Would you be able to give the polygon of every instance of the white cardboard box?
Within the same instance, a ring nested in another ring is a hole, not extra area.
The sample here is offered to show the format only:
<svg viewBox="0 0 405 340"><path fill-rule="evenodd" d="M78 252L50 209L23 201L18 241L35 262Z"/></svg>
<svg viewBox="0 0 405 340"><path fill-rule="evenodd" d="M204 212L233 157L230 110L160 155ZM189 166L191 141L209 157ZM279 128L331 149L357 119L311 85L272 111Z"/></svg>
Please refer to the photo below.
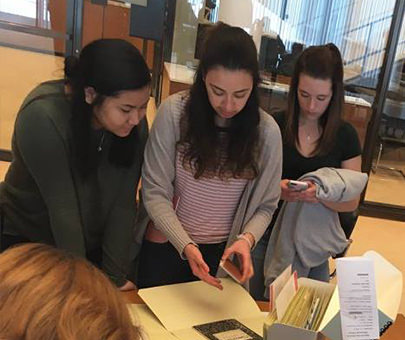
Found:
<svg viewBox="0 0 405 340"><path fill-rule="evenodd" d="M363 256L373 259L374 265L376 282L377 304L379 312L379 319L380 331L383 332L396 318L400 303L402 292L403 278L402 273L378 253L374 251L368 251ZM342 340L340 320L338 289L334 288L334 285L308 279L299 278L299 285L316 285L318 286L325 285L334 290L332 297L318 331L312 331L282 324L276 323L269 327L266 340L284 340L288 339L301 340L318 340L327 337L332 340Z"/></svg>

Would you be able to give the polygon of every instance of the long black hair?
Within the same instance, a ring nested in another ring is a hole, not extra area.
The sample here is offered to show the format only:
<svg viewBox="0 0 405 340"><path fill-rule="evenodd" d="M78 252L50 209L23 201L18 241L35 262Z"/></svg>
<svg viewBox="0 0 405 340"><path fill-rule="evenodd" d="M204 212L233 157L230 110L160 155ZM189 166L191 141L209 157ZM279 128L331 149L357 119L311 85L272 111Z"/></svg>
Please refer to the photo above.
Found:
<svg viewBox="0 0 405 340"><path fill-rule="evenodd" d="M202 50L199 66L197 70L185 111L181 119L181 137L179 143L185 150L183 161L183 166L188 166L193 169L194 177L198 178L207 172L215 171L221 177L230 172L234 178L244 177L253 178L257 176L258 172L256 161L259 135L258 127L260 120L257 87L259 80L259 73L256 48L252 39L243 29L225 24L220 22L211 28L207 33ZM215 123L216 113L209 100L204 78L208 71L219 66L229 70L246 70L253 78L253 88L245 106L237 115L230 119L230 125L228 129L228 139L225 164L221 163L219 131Z"/></svg>
<svg viewBox="0 0 405 340"><path fill-rule="evenodd" d="M319 121L322 128L322 133L311 156L318 155L325 155L333 148L336 142L336 136L339 126L342 122L342 114L344 105L343 67L342 58L339 49L332 43L329 44L309 47L303 51L296 63L293 75L290 83L290 87L288 99L286 126L283 132L285 143L291 146L299 145L298 130L300 109L298 99L298 87L300 74L304 74L316 79L330 80L332 84L332 97L326 110L322 115Z"/></svg>
<svg viewBox="0 0 405 340"><path fill-rule="evenodd" d="M78 58L70 57L65 60L65 80L71 91L73 149L79 168L85 177L97 167L97 151L91 147L90 138L92 126L93 109L102 104L106 97L117 96L121 91L141 89L150 84L151 80L150 73L146 63L137 48L127 41L119 39L101 39L92 42L83 48ZM110 163L120 166L127 167L131 166L134 160L135 151L138 144L138 130L136 126L127 137L120 137L113 135L108 158ZM97 96L92 104L88 104L85 100L85 87L91 87L95 89Z"/></svg>

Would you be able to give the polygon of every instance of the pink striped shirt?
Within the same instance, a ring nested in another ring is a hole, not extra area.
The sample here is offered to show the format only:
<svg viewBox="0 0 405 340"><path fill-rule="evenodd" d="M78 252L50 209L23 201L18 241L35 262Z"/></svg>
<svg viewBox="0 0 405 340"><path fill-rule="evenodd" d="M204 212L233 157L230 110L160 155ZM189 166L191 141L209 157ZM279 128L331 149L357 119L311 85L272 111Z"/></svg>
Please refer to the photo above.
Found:
<svg viewBox="0 0 405 340"><path fill-rule="evenodd" d="M178 201L176 213L183 227L193 241L197 243L206 244L219 243L227 240L233 223L234 218L239 202L248 180L242 178L234 179L236 178L221 179L217 176L213 176L209 178L203 176L198 179L195 179L191 170L185 169L182 163L183 155L179 150L176 157L176 175L174 184L175 196Z"/></svg>

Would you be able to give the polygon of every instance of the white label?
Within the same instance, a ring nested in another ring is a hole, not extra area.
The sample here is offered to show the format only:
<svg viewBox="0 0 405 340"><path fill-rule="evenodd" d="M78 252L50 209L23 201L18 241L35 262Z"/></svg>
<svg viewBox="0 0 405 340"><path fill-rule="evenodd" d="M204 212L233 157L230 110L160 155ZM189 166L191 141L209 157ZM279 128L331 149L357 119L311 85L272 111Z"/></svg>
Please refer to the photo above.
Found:
<svg viewBox="0 0 405 340"><path fill-rule="evenodd" d="M373 260L362 257L348 257L336 260L337 279L340 304L340 309L342 333L343 340L362 340L379 339L378 313L376 299L376 289Z"/></svg>
<svg viewBox="0 0 405 340"><path fill-rule="evenodd" d="M239 329L234 329L236 330L231 330L213 334L218 340L251 340L252 338L247 334L241 330Z"/></svg>

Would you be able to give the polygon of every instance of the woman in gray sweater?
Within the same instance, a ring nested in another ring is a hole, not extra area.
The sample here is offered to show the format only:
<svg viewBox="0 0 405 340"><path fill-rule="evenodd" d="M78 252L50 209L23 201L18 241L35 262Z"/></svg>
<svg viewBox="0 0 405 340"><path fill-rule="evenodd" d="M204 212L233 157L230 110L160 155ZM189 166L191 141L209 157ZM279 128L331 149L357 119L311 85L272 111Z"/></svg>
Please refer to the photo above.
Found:
<svg viewBox="0 0 405 340"><path fill-rule="evenodd" d="M24 101L17 117L12 142L13 159L4 182L0 185L0 201L4 219L4 229L1 235L2 249L21 242L39 242L54 245L86 258L102 268L119 287L129 288L133 285L126 278L133 250L132 236L136 213L135 197L143 159L143 153L148 131L145 116L150 90L150 75L147 65L138 50L127 41L115 39L96 40L85 47L78 58L68 58L65 63L65 80L45 82L34 89Z"/></svg>
<svg viewBox="0 0 405 340"><path fill-rule="evenodd" d="M233 27L220 23L209 32L205 43L194 83L189 93L179 93L168 98L160 107L146 147L142 181L142 190L145 206L152 221L148 227L140 254L139 287L146 287L200 279L218 288L222 288L220 281L216 276L224 275L218 270L219 262L235 255L241 268L241 283L246 282L253 274L250 252L262 235L272 217L280 195L281 161L281 141L280 132L274 120L259 109L257 90L259 78L256 48L250 36L240 28Z"/></svg>

